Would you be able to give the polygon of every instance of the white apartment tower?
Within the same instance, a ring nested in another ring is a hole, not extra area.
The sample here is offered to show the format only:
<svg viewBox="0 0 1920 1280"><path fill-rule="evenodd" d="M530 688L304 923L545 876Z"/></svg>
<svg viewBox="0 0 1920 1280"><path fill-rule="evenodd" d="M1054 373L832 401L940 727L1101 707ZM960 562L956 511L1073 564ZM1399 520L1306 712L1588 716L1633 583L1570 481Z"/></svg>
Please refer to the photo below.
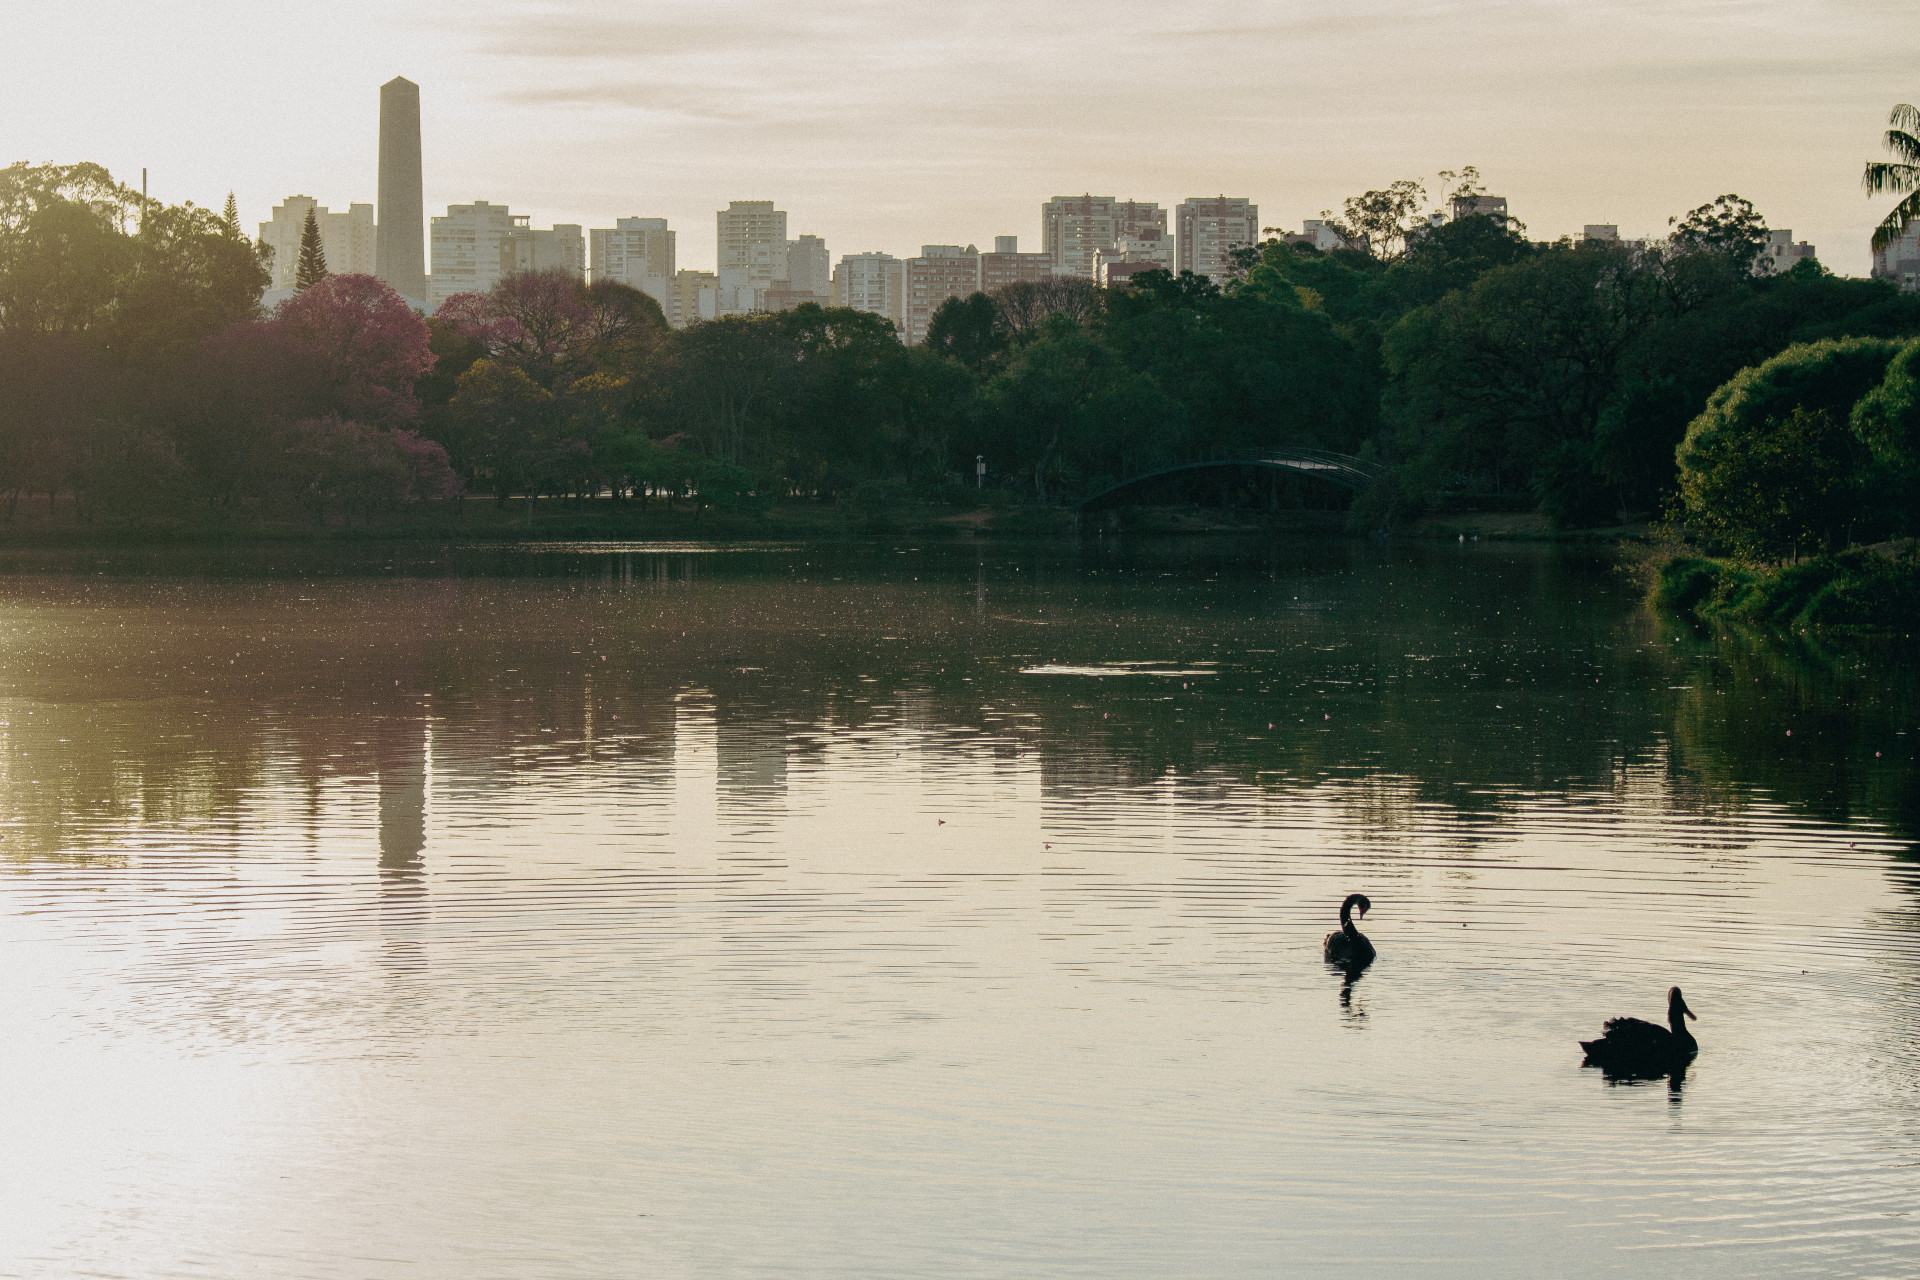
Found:
<svg viewBox="0 0 1920 1280"><path fill-rule="evenodd" d="M788 279L787 214L774 208L772 201L732 201L727 208L716 213L718 250L719 314L737 314L759 310L764 292L774 286L774 281Z"/></svg>
<svg viewBox="0 0 1920 1280"><path fill-rule="evenodd" d="M1259 211L1250 199L1218 196L1207 198L1189 198L1176 208L1175 259L1178 271L1193 273L1222 284L1240 273L1231 256L1231 250L1260 243Z"/></svg>
<svg viewBox="0 0 1920 1280"><path fill-rule="evenodd" d="M1053 256L1055 274L1096 278L1099 253L1113 248L1120 237L1134 236L1146 229L1157 229L1163 236L1168 230L1167 214L1155 202L1121 201L1110 196L1084 195L1080 197L1057 196L1042 205L1043 250Z"/></svg>
<svg viewBox="0 0 1920 1280"><path fill-rule="evenodd" d="M449 298L462 293L483 293L502 277L502 253L515 221L507 207L482 200L466 205L449 205L445 216L436 216L430 221L428 301L429 311L435 311Z"/></svg>
<svg viewBox="0 0 1920 1280"><path fill-rule="evenodd" d="M906 263L883 252L865 252L844 256L833 272L830 289L830 305L855 309L886 317L903 333L906 326L905 293Z"/></svg>
<svg viewBox="0 0 1920 1280"><path fill-rule="evenodd" d="M546 232L531 229L529 215L512 215L508 207L482 200L466 205L450 205L446 215L431 219L428 310L436 310L449 298L461 293L484 293L504 277L524 270L560 269L579 278L585 275L586 259L585 241L579 224L558 224Z"/></svg>
<svg viewBox="0 0 1920 1280"><path fill-rule="evenodd" d="M271 290L293 291L307 212L313 210L330 274L374 274L377 231L373 204L351 203L347 212L335 213L308 196L295 194L273 208L271 221L259 223L259 238L273 249Z"/></svg>
<svg viewBox="0 0 1920 1280"><path fill-rule="evenodd" d="M591 277L594 282L614 281L639 289L660 303L664 311L669 311L676 265L675 235L664 218L617 218L615 228L595 228L589 232Z"/></svg>

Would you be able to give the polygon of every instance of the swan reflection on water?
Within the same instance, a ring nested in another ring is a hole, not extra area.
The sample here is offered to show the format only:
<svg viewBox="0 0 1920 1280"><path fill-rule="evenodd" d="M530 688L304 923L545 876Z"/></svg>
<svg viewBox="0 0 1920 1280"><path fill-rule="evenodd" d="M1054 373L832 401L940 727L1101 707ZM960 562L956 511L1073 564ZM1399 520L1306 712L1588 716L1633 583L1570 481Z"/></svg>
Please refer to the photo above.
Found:
<svg viewBox="0 0 1920 1280"><path fill-rule="evenodd" d="M1350 1021L1359 1022L1367 1017L1364 1002L1357 1006L1354 1001L1354 987L1365 972L1365 963L1348 966L1335 965L1331 966L1340 970L1342 975L1339 999L1343 1015Z"/></svg>

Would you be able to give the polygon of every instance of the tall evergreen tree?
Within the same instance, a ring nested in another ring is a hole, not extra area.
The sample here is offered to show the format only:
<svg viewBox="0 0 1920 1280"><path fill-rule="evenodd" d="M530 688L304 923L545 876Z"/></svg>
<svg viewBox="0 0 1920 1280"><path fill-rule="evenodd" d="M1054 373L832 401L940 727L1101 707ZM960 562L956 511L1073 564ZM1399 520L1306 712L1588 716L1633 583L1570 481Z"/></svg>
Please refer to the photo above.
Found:
<svg viewBox="0 0 1920 1280"><path fill-rule="evenodd" d="M223 215L223 220L232 234L244 239L244 234L241 229L236 199L234 193L230 190L226 199Z"/></svg>
<svg viewBox="0 0 1920 1280"><path fill-rule="evenodd" d="M311 206L308 211L302 233L299 260L296 269L294 284L296 291L303 291L326 277L329 273L314 210Z"/></svg>

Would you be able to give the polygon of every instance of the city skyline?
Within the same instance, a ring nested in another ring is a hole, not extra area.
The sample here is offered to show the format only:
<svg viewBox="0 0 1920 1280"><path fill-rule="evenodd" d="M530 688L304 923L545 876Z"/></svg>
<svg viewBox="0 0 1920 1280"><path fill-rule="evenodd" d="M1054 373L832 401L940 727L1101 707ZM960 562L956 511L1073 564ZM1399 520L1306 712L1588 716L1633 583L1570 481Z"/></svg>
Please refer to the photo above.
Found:
<svg viewBox="0 0 1920 1280"><path fill-rule="evenodd" d="M480 2L451 27L429 6L344 3L311 30L296 16L211 0L189 19L128 4L20 13L13 32L23 47L85 47L99 77L83 93L55 60L24 60L0 91L16 159L102 161L127 181L148 166L155 196L215 205L233 188L249 226L296 191L336 209L376 198L378 85L400 75L421 85L427 211L488 198L531 214L536 224L612 225L617 217L664 217L680 232L683 263L713 262L712 213L732 200L772 199L836 251L912 256L922 243L966 243L1005 233L1040 245L1039 200L1078 190L1173 205L1220 190L1252 199L1269 225L1295 226L1367 187L1434 172L1473 163L1542 239L1609 222L1630 237L1661 234L1667 219L1728 190L1752 198L1771 224L1817 244L1835 271L1865 275L1868 235L1889 202L1860 195L1859 164L1876 155L1887 104L1920 96L1919 38L1897 4L1858 0L1807 9L1779 1L1584 4L1381 1L1330 17L1307 5L1054 5L1039 13L995 0L930 16L867 3L821 3L799 14L756 0L731 0L699 12L658 4ZM287 84L308 85L321 110L288 114Z"/></svg>

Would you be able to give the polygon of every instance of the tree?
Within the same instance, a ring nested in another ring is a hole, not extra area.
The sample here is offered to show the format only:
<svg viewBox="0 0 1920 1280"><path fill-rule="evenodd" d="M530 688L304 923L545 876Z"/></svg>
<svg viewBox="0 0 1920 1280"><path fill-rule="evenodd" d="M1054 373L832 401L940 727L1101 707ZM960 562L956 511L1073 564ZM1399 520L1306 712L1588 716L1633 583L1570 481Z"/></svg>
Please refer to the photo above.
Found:
<svg viewBox="0 0 1920 1280"><path fill-rule="evenodd" d="M1428 230L1416 238L1401 261L1393 264L1382 282L1403 308L1431 304L1453 290L1467 288L1488 271L1532 256L1537 252L1511 219L1505 222L1486 215L1469 215Z"/></svg>
<svg viewBox="0 0 1920 1280"><path fill-rule="evenodd" d="M163 436L190 472L199 491L214 509L230 509L264 490L274 472L275 435L289 423L327 411L327 373L317 355L296 345L280 327L241 321L167 361L156 373L139 378L141 417Z"/></svg>
<svg viewBox="0 0 1920 1280"><path fill-rule="evenodd" d="M1703 412L1693 421L1678 451L1679 487L1687 522L1710 545L1753 557L1775 557L1842 544L1855 517L1868 448L1847 426L1855 405L1881 382L1905 343L1879 338L1855 338L1797 345L1737 375L1714 393Z"/></svg>
<svg viewBox="0 0 1920 1280"><path fill-rule="evenodd" d="M458 379L458 388L443 420L455 429L450 433L454 463L469 477L490 476L498 500L503 506L516 488L528 486L540 473L552 448L553 395L518 367L488 359L476 360Z"/></svg>
<svg viewBox="0 0 1920 1280"><path fill-rule="evenodd" d="M386 431L332 415L290 423L280 431L280 463L291 494L323 524L329 507L343 507L349 526L357 513L364 516L369 509L422 499L453 497L461 490L442 447L406 431Z"/></svg>
<svg viewBox="0 0 1920 1280"><path fill-rule="evenodd" d="M236 198L231 189L226 198L222 216L222 220L232 235L245 240L244 232L241 227Z"/></svg>
<svg viewBox="0 0 1920 1280"><path fill-rule="evenodd" d="M794 345L777 315L727 316L691 326L675 334L673 362L664 387L671 411L709 457L750 468L775 462L774 431L784 400L792 391L799 364Z"/></svg>
<svg viewBox="0 0 1920 1280"><path fill-rule="evenodd" d="M612 280L598 280L577 289L581 310L578 350L582 364L599 372L629 375L638 373L654 358L670 328L658 301L637 288Z"/></svg>
<svg viewBox="0 0 1920 1280"><path fill-rule="evenodd" d="M1908 193L1886 216L1874 231L1871 247L1877 252L1901 237L1909 226L1920 221L1920 108L1905 103L1894 106L1889 116L1889 127L1883 139L1886 149L1897 158L1892 161L1868 161L1865 167L1862 184L1869 195L1885 192Z"/></svg>
<svg viewBox="0 0 1920 1280"><path fill-rule="evenodd" d="M1015 351L1006 368L986 387L986 403L1000 433L999 448L989 450L1030 475L1036 499L1045 502L1054 483L1070 476L1073 457L1090 434L1103 429L1095 407L1105 383L1125 373L1117 358L1069 318L1057 316L1046 319L1037 338Z"/></svg>
<svg viewBox="0 0 1920 1280"><path fill-rule="evenodd" d="M381 427L411 423L419 414L413 385L433 364L428 325L388 284L374 277L360 274L328 275L276 308L274 322L295 346L311 353L330 381L332 393L331 411L349 419Z"/></svg>
<svg viewBox="0 0 1920 1280"><path fill-rule="evenodd" d="M0 171L0 333L85 333L98 331L113 315L119 297L138 260L138 247L125 229L138 205L139 195L115 182L107 170L98 165L34 166L18 162Z"/></svg>
<svg viewBox="0 0 1920 1280"><path fill-rule="evenodd" d="M1606 516L1618 503L1596 461L1596 436L1628 349L1661 313L1663 300L1628 249L1566 249L1529 257L1482 274L1470 288L1408 313L1387 333L1381 350L1390 375L1382 406L1397 428L1397 452L1408 461L1402 487L1412 495L1454 490L1533 496L1558 524L1584 524Z"/></svg>
<svg viewBox="0 0 1920 1280"><path fill-rule="evenodd" d="M1751 272L1768 240L1768 230L1765 220L1750 202L1729 192L1689 212L1684 219L1670 219L1670 225L1677 225L1671 240L1682 254L1707 254L1725 258L1742 274Z"/></svg>
<svg viewBox="0 0 1920 1280"><path fill-rule="evenodd" d="M329 274L314 207L309 206L303 227L299 255L294 282L297 291L303 291L317 284Z"/></svg>
<svg viewBox="0 0 1920 1280"><path fill-rule="evenodd" d="M436 316L485 348L489 358L520 367L544 387L564 391L566 383L597 371L632 373L651 356L668 330L658 302L631 286L609 281L589 285L559 268L509 274L483 295L458 295L444 302Z"/></svg>
<svg viewBox="0 0 1920 1280"><path fill-rule="evenodd" d="M259 247L227 234L223 223L211 210L187 205L149 208L137 237L134 265L121 283L104 337L126 367L152 371L185 356L199 343L233 325L257 318L259 299L272 278Z"/></svg>
<svg viewBox="0 0 1920 1280"><path fill-rule="evenodd" d="M1413 180L1398 180L1383 190L1371 190L1344 200L1344 218L1335 221L1331 210L1322 210L1322 217L1331 220L1333 230L1352 247L1381 262L1397 261L1406 252L1409 232L1419 225L1418 212L1426 193L1422 184Z"/></svg>
<svg viewBox="0 0 1920 1280"><path fill-rule="evenodd" d="M1139 470L1156 463L1200 460L1281 445L1301 445L1350 450L1374 428L1379 386L1354 342L1326 312L1306 307L1296 286L1283 277L1294 260L1286 246L1275 246L1230 294L1193 273L1143 272L1108 298L1096 332L1123 367L1149 375L1171 409L1160 416L1152 433L1131 436L1127 466Z"/></svg>
<svg viewBox="0 0 1920 1280"><path fill-rule="evenodd" d="M1910 533L1920 521L1920 339L1907 344L1890 362L1883 381L1854 405L1848 424L1868 447L1886 482L1895 532Z"/></svg>
<svg viewBox="0 0 1920 1280"><path fill-rule="evenodd" d="M1025 342L1036 336L1042 323L1050 316L1061 315L1076 323L1087 324L1098 314L1105 292L1091 280L1071 276L1054 276L1043 280L1018 282L1003 286L989 295L994 302L996 328L1014 342Z"/></svg>
<svg viewBox="0 0 1920 1280"><path fill-rule="evenodd" d="M1004 331L999 327L997 309L992 298L980 291L965 297L952 297L941 303L932 316L924 344L929 349L959 362L978 375L1005 346Z"/></svg>

